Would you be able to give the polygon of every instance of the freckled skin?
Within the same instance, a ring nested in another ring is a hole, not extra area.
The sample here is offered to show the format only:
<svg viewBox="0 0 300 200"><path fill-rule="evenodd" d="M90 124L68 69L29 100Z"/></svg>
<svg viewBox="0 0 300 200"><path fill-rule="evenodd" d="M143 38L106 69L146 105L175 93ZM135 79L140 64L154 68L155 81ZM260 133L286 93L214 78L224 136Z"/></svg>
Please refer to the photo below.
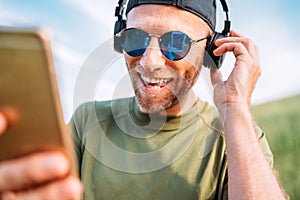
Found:
<svg viewBox="0 0 300 200"><path fill-rule="evenodd" d="M138 57L131 57L125 53L125 59L135 92L141 111L148 113L157 113L166 112L167 115L178 115L188 109L196 102L197 98L191 89L198 77L202 64L204 51L206 40L192 44L190 52L184 59L177 61L171 61L164 57L159 49L158 39L152 36L149 46L143 55ZM193 40L209 36L211 31L207 24L195 15L187 11L180 10L173 6L151 5L141 5L132 9L128 15L127 28L139 28L149 33L153 33L161 35L169 31L181 31L185 33ZM146 87L141 75L153 78L171 78L171 81L164 87L158 90L150 89Z"/></svg>

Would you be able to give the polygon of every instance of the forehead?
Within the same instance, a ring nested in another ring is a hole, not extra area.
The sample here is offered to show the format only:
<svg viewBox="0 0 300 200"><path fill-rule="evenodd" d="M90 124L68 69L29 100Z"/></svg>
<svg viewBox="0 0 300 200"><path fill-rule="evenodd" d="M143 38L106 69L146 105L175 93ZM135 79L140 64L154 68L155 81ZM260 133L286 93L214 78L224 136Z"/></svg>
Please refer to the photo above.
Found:
<svg viewBox="0 0 300 200"><path fill-rule="evenodd" d="M140 5L134 8L128 13L127 20L127 28L138 27L146 28L149 27L155 27L160 28L164 30L176 30L185 32L195 36L200 35L207 33L210 29L208 25L199 17L190 12L174 7L176 6L162 5L147 4L143 5Z"/></svg>

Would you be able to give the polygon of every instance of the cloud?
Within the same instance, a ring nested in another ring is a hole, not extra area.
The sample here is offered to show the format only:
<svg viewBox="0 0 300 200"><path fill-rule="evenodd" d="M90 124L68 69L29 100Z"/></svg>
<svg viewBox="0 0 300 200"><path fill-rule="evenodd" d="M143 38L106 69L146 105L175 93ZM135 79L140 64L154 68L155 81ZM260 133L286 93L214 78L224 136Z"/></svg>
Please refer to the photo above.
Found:
<svg viewBox="0 0 300 200"><path fill-rule="evenodd" d="M72 105L73 107L73 93L77 75L83 62L85 61L85 56L79 53L74 50L70 49L70 47L65 45L61 43L55 43L51 46L53 46L54 61L55 64L56 74L60 95L62 105L64 114L65 121L67 122L70 118L72 114L73 110Z"/></svg>
<svg viewBox="0 0 300 200"><path fill-rule="evenodd" d="M20 14L13 12L7 9L3 6L1 4L0 21L0 25L7 26L17 25L21 25L24 26L24 24L29 24L31 23L31 19L29 17L20 15Z"/></svg>
<svg viewBox="0 0 300 200"><path fill-rule="evenodd" d="M111 0L88 0L84 1L80 0L63 0L64 2L77 9L84 13L92 19L96 21L98 24L103 26L107 28L108 28L112 27L110 25L114 23L114 5Z"/></svg>

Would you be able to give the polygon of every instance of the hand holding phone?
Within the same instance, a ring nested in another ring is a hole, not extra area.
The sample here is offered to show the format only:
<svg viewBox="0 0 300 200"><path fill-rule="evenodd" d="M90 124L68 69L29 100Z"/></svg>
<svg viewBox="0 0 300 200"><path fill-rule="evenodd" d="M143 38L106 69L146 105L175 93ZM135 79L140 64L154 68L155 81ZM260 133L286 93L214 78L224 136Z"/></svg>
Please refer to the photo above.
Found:
<svg viewBox="0 0 300 200"><path fill-rule="evenodd" d="M72 159L72 137L64 122L62 112L55 75L50 45L44 33L37 29L18 29L14 28L0 27L0 112L6 116L9 128L5 129L5 134L0 135L0 161L9 159L35 152L46 150L57 150L61 151L70 157L70 162Z"/></svg>
<svg viewBox="0 0 300 200"><path fill-rule="evenodd" d="M61 153L53 151L47 151L49 152L38 153L7 161L0 162L0 200L19 198L26 199L43 199L46 197L49 199L80 199L82 192L82 186L79 179L70 175L70 164L67 158ZM3 113L0 112L0 137L8 127L8 121Z"/></svg>
<svg viewBox="0 0 300 200"><path fill-rule="evenodd" d="M72 137L63 120L56 83L49 43L43 33L34 29L17 29L4 27L0 27L0 200L9 199L74 199L81 196L82 188L80 181L77 177L77 169L73 157Z"/></svg>

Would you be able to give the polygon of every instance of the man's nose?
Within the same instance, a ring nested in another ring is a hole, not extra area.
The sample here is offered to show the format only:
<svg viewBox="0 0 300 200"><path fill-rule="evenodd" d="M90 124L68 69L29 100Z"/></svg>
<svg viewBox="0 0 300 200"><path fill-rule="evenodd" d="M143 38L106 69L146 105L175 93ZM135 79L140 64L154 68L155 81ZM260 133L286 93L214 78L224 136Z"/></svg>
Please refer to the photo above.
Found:
<svg viewBox="0 0 300 200"><path fill-rule="evenodd" d="M152 72L160 68L165 65L165 59L160 50L158 39L159 38L153 37L152 37L150 41L150 43L142 57L140 61L140 65L146 70L150 72Z"/></svg>

